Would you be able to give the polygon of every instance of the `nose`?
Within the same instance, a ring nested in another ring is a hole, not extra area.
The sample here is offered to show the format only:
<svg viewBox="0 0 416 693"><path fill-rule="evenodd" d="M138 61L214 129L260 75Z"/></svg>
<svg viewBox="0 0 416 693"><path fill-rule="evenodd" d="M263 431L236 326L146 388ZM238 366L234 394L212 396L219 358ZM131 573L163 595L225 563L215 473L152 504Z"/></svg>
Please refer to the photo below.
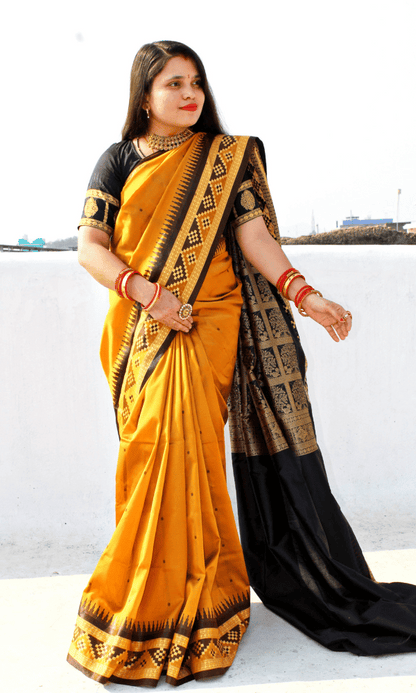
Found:
<svg viewBox="0 0 416 693"><path fill-rule="evenodd" d="M195 94L195 87L191 84L187 85L185 85L182 94L184 99L194 98Z"/></svg>

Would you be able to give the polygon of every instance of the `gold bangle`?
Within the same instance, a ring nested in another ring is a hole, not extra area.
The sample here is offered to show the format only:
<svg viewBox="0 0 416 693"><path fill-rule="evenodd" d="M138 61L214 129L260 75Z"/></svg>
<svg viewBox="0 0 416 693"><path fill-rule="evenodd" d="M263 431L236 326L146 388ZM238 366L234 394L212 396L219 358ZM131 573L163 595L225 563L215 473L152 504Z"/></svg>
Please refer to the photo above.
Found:
<svg viewBox="0 0 416 693"><path fill-rule="evenodd" d="M293 274L289 275L284 284L282 290L282 296L286 299L288 299L287 291L288 291L290 285L296 278L300 278L304 279L304 277L301 273L297 271L296 273L291 273Z"/></svg>
<svg viewBox="0 0 416 693"><path fill-rule="evenodd" d="M319 297L323 297L322 293L320 291L313 289L306 294L301 301L298 306L298 310L301 315L305 317L309 317L305 310L302 308L302 304L303 300L305 300L308 295L315 294L319 296Z"/></svg>
<svg viewBox="0 0 416 693"><path fill-rule="evenodd" d="M120 291L124 298L129 298L129 297L126 292L126 288L128 281L135 272L135 271L131 269L130 271L126 272L122 279L120 283Z"/></svg>
<svg viewBox="0 0 416 693"><path fill-rule="evenodd" d="M162 288L160 284L156 283L155 284L155 291L153 296L149 304L145 306L143 306L143 309L148 313L151 309L159 299L161 294L161 290Z"/></svg>

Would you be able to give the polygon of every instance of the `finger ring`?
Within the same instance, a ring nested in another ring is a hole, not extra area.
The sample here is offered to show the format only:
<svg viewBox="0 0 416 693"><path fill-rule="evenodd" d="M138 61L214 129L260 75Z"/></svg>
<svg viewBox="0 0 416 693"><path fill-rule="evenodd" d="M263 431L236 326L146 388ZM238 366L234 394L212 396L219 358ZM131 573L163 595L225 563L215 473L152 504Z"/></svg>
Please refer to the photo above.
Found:
<svg viewBox="0 0 416 693"><path fill-rule="evenodd" d="M350 317L352 320L352 316L351 312L348 311L344 314L343 319L344 320L348 317Z"/></svg>
<svg viewBox="0 0 416 693"><path fill-rule="evenodd" d="M178 312L179 317L181 320L185 320L191 316L192 314L192 305L187 303L188 304L183 304L180 308Z"/></svg>

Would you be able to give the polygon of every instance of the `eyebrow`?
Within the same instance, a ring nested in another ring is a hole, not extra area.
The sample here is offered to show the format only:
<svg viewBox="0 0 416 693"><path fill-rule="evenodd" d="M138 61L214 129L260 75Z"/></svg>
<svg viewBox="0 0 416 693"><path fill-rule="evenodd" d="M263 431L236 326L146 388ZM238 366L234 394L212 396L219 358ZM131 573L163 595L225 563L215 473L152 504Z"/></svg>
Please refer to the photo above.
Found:
<svg viewBox="0 0 416 693"><path fill-rule="evenodd" d="M173 79L182 79L185 77L182 75L175 75L168 78L167 77L167 81L169 81ZM197 72L194 76L194 78L200 78L200 76Z"/></svg>

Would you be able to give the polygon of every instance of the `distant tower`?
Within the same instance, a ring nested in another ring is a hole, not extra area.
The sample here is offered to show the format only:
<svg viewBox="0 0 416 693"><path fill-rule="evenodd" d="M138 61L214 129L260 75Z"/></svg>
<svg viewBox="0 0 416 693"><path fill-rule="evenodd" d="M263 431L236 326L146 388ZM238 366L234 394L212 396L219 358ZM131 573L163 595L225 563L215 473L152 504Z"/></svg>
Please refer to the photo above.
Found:
<svg viewBox="0 0 416 693"><path fill-rule="evenodd" d="M401 189L398 189L397 202L397 206L396 225L396 232L398 232L399 222L399 206L401 191Z"/></svg>
<svg viewBox="0 0 416 693"><path fill-rule="evenodd" d="M316 233L315 224L314 211L312 211L311 224L311 235L314 235Z"/></svg>

